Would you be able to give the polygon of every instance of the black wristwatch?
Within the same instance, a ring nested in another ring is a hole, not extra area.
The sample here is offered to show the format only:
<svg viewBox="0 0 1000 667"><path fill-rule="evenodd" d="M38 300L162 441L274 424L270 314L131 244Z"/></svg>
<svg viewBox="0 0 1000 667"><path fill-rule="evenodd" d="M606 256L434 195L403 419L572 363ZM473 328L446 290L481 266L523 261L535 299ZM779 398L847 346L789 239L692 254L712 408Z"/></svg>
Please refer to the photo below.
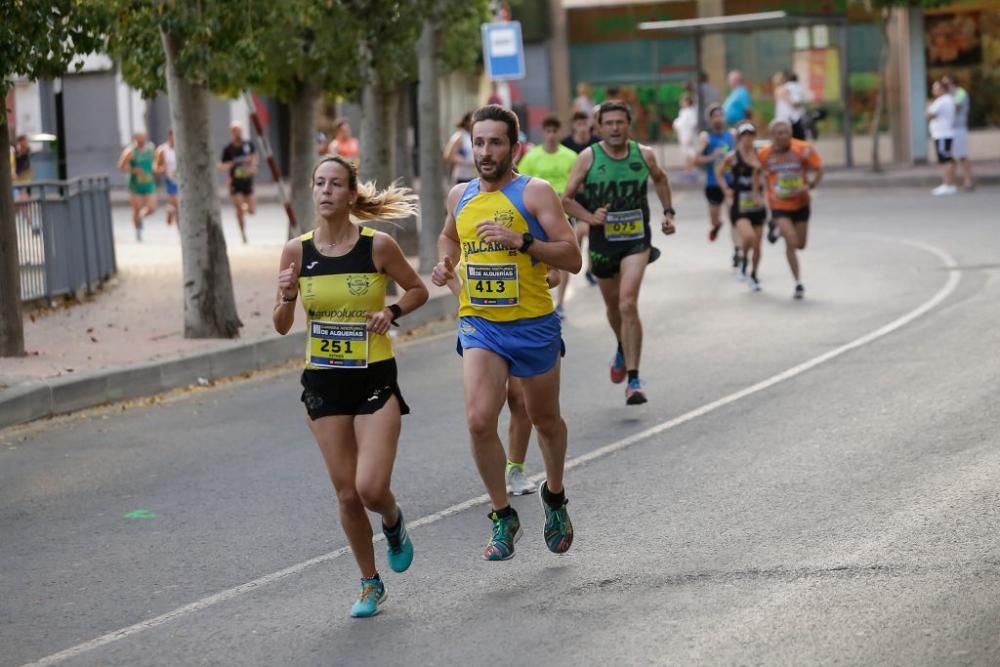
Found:
<svg viewBox="0 0 1000 667"><path fill-rule="evenodd" d="M675 216L676 212L674 208L670 207L666 207L663 211L664 215L670 215Z"/></svg>
<svg viewBox="0 0 1000 667"><path fill-rule="evenodd" d="M532 245L535 240L534 236L529 232L525 232L522 236L522 244L518 250L523 253Z"/></svg>
<svg viewBox="0 0 1000 667"><path fill-rule="evenodd" d="M392 314L391 325L398 326L397 320L403 315L401 307L397 304L392 304L386 307Z"/></svg>

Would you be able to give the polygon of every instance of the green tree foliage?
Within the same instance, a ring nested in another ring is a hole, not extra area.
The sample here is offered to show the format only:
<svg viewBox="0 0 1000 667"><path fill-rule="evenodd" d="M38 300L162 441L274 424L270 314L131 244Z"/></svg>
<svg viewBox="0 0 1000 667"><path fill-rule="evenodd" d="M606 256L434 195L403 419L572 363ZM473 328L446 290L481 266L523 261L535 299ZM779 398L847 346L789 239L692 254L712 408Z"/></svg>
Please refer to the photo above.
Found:
<svg viewBox="0 0 1000 667"><path fill-rule="evenodd" d="M482 52L481 37L481 24L492 20L489 0L432 0L431 4L438 6L440 13L437 23L442 26L447 26L447 30L442 31L439 56L441 68L444 73L456 71L473 71L481 61Z"/></svg>
<svg viewBox="0 0 1000 667"><path fill-rule="evenodd" d="M174 35L182 46L177 64L178 69L190 83L208 88L218 94L235 96L242 90L259 82L262 77L264 58L258 45L260 28L254 20L253 3L201 2L194 0L180 0L156 2L135 2L131 0L89 0L95 4L103 4L107 17L107 46L110 53L120 62L124 79L146 97L152 97L165 90L165 57L159 30Z"/></svg>

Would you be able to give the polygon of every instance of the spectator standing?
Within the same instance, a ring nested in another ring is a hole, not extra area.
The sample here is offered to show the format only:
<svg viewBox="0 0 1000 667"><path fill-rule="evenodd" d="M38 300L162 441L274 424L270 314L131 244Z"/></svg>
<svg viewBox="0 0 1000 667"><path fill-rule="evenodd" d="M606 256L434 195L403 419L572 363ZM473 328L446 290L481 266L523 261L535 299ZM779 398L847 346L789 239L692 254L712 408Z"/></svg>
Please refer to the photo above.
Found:
<svg viewBox="0 0 1000 667"><path fill-rule="evenodd" d="M950 76L946 75L942 78L942 82L953 99L955 107L955 119L953 127L953 157L957 161L962 173L964 190L972 190L974 186L972 177L971 166L968 156L968 119L970 104L970 98L966 90L962 87Z"/></svg>
<svg viewBox="0 0 1000 667"><path fill-rule="evenodd" d="M932 86L933 101L929 105L927 111L927 118L929 122L929 131L934 143L936 153L943 170L943 182L931 192L936 196L956 194L957 190L954 184L955 164L953 152L954 128L956 111L954 99L945 87L940 81L935 81Z"/></svg>
<svg viewBox="0 0 1000 667"><path fill-rule="evenodd" d="M466 183L475 178L476 174L473 158L473 150L471 132L471 112L466 112L456 125L456 130L450 138L444 150L444 158L451 167L451 174L452 184Z"/></svg>
<svg viewBox="0 0 1000 667"><path fill-rule="evenodd" d="M744 83L741 72L733 69L728 76L730 92L723 104L723 108L726 125L732 126L743 120L750 118L752 99L748 89Z"/></svg>

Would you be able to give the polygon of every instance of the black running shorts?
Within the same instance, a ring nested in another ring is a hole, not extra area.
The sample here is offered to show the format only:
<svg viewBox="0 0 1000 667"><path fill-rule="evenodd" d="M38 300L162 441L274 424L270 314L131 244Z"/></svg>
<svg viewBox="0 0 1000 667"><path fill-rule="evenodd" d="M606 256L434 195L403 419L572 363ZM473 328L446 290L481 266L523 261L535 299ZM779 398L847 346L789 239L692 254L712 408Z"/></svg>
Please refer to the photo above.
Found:
<svg viewBox="0 0 1000 667"><path fill-rule="evenodd" d="M303 389L301 398L311 419L332 416L373 414L382 408L391 396L395 395L399 404L401 415L409 414L410 410L402 396L397 381L397 367L394 358L374 363L363 369L304 369L301 378Z"/></svg>

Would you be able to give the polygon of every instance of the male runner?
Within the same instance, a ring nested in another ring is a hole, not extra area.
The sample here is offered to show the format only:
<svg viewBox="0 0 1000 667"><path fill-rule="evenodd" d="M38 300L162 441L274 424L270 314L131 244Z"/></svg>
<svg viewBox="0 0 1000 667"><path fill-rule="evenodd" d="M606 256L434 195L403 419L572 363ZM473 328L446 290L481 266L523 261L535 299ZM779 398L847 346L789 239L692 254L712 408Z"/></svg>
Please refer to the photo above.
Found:
<svg viewBox="0 0 1000 667"><path fill-rule="evenodd" d="M564 193L569 176L577 157L577 153L560 143L559 136L561 121L556 115L549 115L543 119L543 144L530 149L518 165L518 172L525 175L537 177L549 183L560 197ZM556 313L561 317L563 316L565 296L569 279L569 272L561 270L559 280L556 304Z"/></svg>
<svg viewBox="0 0 1000 667"><path fill-rule="evenodd" d="M123 150L118 162L119 170L129 175L128 184L133 222L137 241L142 242L143 219L154 213L156 206L154 173L153 168L155 156L154 147L147 140L145 132L139 131L134 134L134 141Z"/></svg>
<svg viewBox="0 0 1000 667"><path fill-rule="evenodd" d="M620 383L627 378L626 404L635 405L647 402L639 376L642 339L642 328L638 312L638 294L646 266L657 258L659 253L651 244L650 214L647 196L647 182L651 177L664 212L660 227L665 235L675 233L672 197L667 175L658 165L653 150L629 139L631 116L628 105L616 100L605 102L599 107L598 120L603 140L582 152L577 159L563 198L563 206L568 214L591 225L589 234L591 261L606 307L608 320L618 342L610 373L612 383Z"/></svg>
<svg viewBox="0 0 1000 667"><path fill-rule="evenodd" d="M539 491L545 516L544 537L549 550L559 554L569 549L574 538L563 483L567 431L559 407L561 331L546 280L547 266L578 273L582 263L579 249L556 194L547 182L516 174L512 168L519 130L516 114L495 104L477 109L472 118L473 152L479 178L453 187L448 196L448 216L438 243L440 260L432 272L432 282L443 287L458 276L461 282L458 332L460 353L463 357L466 414L473 455L491 502L492 535L482 555L490 561L511 559L521 529L518 515L508 503L504 474L506 458L497 430L499 414L507 397L508 377L519 377L528 417L536 430L547 476Z"/></svg>
<svg viewBox="0 0 1000 667"><path fill-rule="evenodd" d="M179 188L177 180L177 165L173 129L168 129L165 142L156 149L154 171L164 178L165 191L167 196L166 217L166 224L170 225L178 221L178 198Z"/></svg>
<svg viewBox="0 0 1000 667"><path fill-rule="evenodd" d="M814 147L807 142L792 138L792 126L787 120L775 119L770 124L771 144L762 148L758 153L759 160L767 176L768 203L772 217L769 241L773 238L774 226L778 228L786 243L786 256L795 281L794 299L804 298L804 288L801 282L797 251L805 249L808 236L808 225L810 214L810 193L819 183L823 174L821 158Z"/></svg>
<svg viewBox="0 0 1000 667"><path fill-rule="evenodd" d="M708 203L710 222L709 241L715 241L721 228L721 209L724 202L724 192L717 178L715 167L722 158L733 150L735 143L731 132L727 128L724 114L721 105L713 104L707 111L709 130L700 133L694 160L695 165L702 167L705 171L706 176L705 197ZM739 247L734 233L734 244L733 267L739 267L741 263Z"/></svg>
<svg viewBox="0 0 1000 667"><path fill-rule="evenodd" d="M243 243L247 243L244 213L255 215L254 178L257 168L257 156L253 144L243 139L243 124L235 119L230 125L231 141L223 150L219 169L229 173L229 187Z"/></svg>

